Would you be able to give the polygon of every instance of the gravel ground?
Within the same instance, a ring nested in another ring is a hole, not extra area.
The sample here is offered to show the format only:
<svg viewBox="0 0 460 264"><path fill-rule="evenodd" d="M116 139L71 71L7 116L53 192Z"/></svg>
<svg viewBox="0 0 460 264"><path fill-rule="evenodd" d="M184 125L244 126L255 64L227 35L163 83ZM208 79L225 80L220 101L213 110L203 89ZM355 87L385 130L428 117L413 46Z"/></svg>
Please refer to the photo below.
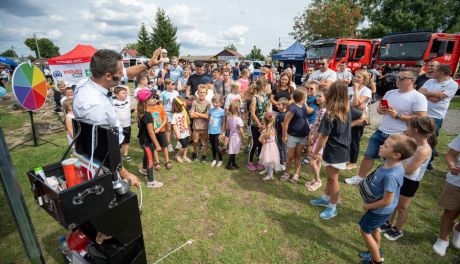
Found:
<svg viewBox="0 0 460 264"><path fill-rule="evenodd" d="M459 134L460 132L460 110L449 110L445 118L443 123L442 128L448 134ZM378 101L370 106L371 119L372 123L372 127L377 127L380 122L381 117L382 116L378 114L376 110L378 105Z"/></svg>

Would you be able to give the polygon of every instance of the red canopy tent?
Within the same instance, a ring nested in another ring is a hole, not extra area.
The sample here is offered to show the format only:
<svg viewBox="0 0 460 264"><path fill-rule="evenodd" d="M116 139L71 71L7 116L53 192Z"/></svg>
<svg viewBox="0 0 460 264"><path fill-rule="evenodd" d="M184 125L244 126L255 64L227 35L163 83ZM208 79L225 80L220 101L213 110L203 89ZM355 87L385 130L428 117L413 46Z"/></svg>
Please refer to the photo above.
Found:
<svg viewBox="0 0 460 264"><path fill-rule="evenodd" d="M63 79L74 86L79 81L87 77L91 76L89 65L92 57L97 49L90 45L85 45L79 44L70 51L60 56L53 58L48 59L48 63L54 79Z"/></svg>

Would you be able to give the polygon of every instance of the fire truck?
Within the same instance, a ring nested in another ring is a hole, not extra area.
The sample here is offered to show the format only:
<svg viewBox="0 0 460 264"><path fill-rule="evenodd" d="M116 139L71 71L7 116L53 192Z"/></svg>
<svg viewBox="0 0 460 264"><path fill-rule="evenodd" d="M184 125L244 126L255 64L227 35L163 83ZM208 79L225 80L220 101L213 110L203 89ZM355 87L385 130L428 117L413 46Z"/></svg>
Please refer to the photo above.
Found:
<svg viewBox="0 0 460 264"><path fill-rule="evenodd" d="M378 93L382 95L388 90L396 88L395 83L396 75L402 67L415 66L416 62L422 60L428 62L433 60L438 61L442 64L449 64L452 70L454 80L460 84L460 70L459 66L460 48L460 33L453 34L425 32L414 32L410 33L402 33L390 34L382 38L375 60L376 63L385 67L387 74L386 79L381 81L384 84L378 85Z"/></svg>
<svg viewBox="0 0 460 264"><path fill-rule="evenodd" d="M312 42L307 48L306 55L305 64L317 65L320 57L326 57L330 59L329 68L337 71L337 65L342 62L346 62L348 67L354 72L359 69L364 65L368 65L371 63L373 54L374 46L378 46L379 41L377 40L353 39L333 38L331 39L323 39Z"/></svg>

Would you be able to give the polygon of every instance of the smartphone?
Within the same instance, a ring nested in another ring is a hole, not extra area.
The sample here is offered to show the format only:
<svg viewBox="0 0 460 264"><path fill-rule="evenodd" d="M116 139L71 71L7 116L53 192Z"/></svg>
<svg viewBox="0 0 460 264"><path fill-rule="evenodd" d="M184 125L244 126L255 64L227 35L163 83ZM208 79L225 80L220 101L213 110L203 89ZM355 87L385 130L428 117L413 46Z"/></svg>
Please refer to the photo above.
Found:
<svg viewBox="0 0 460 264"><path fill-rule="evenodd" d="M388 100L386 99L381 99L380 105L381 103L382 107L389 108Z"/></svg>

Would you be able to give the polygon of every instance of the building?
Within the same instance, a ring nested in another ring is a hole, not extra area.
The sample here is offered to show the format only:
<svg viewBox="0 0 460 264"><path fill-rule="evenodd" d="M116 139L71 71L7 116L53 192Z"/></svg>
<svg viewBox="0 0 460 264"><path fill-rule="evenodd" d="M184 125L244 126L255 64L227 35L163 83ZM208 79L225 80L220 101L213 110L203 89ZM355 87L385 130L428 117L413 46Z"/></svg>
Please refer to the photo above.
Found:
<svg viewBox="0 0 460 264"><path fill-rule="evenodd" d="M220 52L212 57L212 60L217 61L237 61L244 57L236 51L224 49L224 50Z"/></svg>
<svg viewBox="0 0 460 264"><path fill-rule="evenodd" d="M136 50L135 49L131 49L125 48L120 52L121 56L122 54L123 60L126 60L138 58L138 54Z"/></svg>

